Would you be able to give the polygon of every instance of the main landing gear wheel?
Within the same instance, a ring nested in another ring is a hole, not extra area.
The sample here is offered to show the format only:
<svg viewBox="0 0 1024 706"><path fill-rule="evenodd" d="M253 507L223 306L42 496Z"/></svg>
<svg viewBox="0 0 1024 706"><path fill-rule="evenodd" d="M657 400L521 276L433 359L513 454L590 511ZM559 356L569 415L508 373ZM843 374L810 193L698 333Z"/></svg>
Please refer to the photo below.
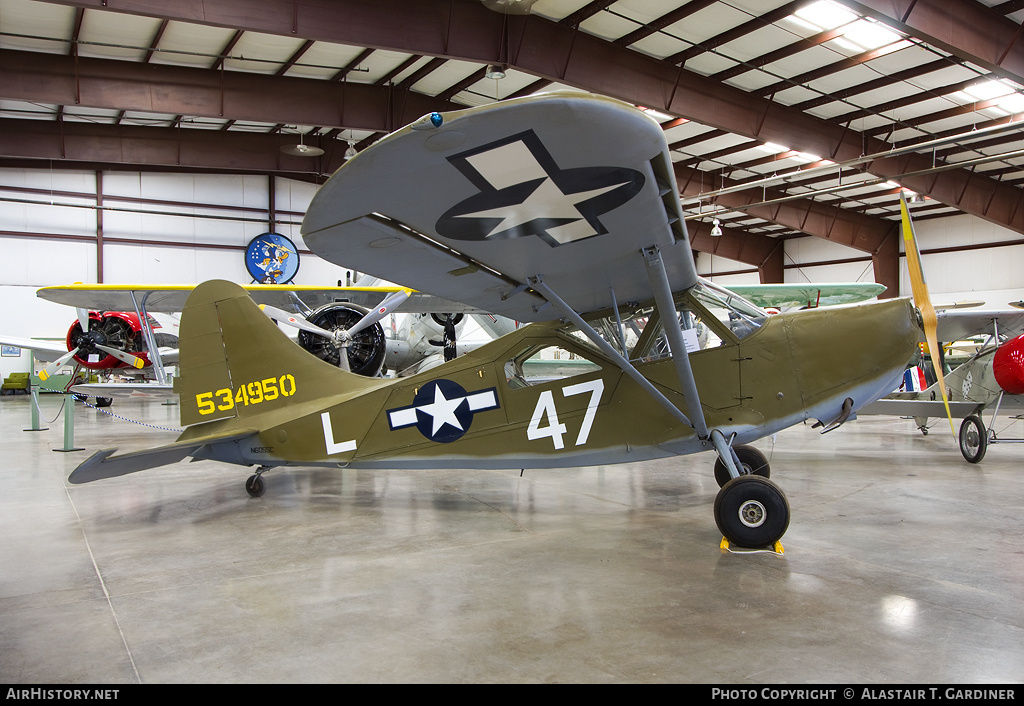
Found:
<svg viewBox="0 0 1024 706"><path fill-rule="evenodd" d="M714 506L714 516L719 529L727 540L737 546L745 548L758 548L772 546L786 533L790 519L790 509L785 495L774 483L758 475L745 475L731 480L722 487L716 498Z"/></svg>
<svg viewBox="0 0 1024 706"><path fill-rule="evenodd" d="M739 469L741 476L754 474L766 478L770 478L770 467L766 456L755 447L747 445L739 445L732 447L740 461ZM728 469L720 458L715 461L714 470L715 479L720 488L727 484L731 479Z"/></svg>
<svg viewBox="0 0 1024 706"><path fill-rule="evenodd" d="M260 475L253 475L248 478L245 484L245 488L249 495L254 498L263 496L266 491L266 486L265 482Z"/></svg>
<svg viewBox="0 0 1024 706"><path fill-rule="evenodd" d="M964 419L961 425L959 433L959 447L964 458L971 463L979 463L984 457L987 450L988 441L986 428L980 417L976 415L971 415Z"/></svg>

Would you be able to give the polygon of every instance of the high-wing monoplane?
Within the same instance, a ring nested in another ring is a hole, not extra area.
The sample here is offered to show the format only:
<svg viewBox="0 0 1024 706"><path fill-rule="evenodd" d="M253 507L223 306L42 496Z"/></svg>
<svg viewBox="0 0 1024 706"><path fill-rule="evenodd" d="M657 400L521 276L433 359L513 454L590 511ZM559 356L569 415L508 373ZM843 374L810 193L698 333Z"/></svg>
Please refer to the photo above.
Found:
<svg viewBox="0 0 1024 706"><path fill-rule="evenodd" d="M404 378L374 379L347 374L295 347L239 286L218 280L201 284L191 293L181 316L179 397L182 433L174 444L118 455L115 448L99 451L70 474L72 484L119 476L192 457L257 467L245 486L252 496L264 494L267 470L290 465L338 468L552 468L636 461L713 450L720 490L714 504L715 522L728 540L743 548L773 545L791 522L787 496L770 480L767 460L750 442L811 418L830 431L895 386L917 346L918 314L907 299L768 315L739 296L701 280L696 273L664 133L658 124L628 104L586 94L560 92L426 117L378 142L345 164L317 193L303 221L304 243L325 259L528 325L428 371ZM694 334L698 324L711 330L705 343Z"/></svg>

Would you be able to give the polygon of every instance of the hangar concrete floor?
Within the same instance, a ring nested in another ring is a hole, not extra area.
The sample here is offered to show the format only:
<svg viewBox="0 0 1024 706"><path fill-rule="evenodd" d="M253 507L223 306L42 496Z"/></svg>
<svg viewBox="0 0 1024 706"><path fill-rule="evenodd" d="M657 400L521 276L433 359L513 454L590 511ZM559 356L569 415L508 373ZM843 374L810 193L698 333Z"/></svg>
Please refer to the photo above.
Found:
<svg viewBox="0 0 1024 706"><path fill-rule="evenodd" d="M760 442L793 509L784 554L722 552L711 510L716 491L709 455L617 466L527 472L294 470L270 472L267 495L251 500L242 488L247 470L208 462L173 466L83 486L67 485L67 473L96 449L119 444L124 451L173 441L178 409L148 400L117 400L110 411L146 427L76 404L74 441L86 451L65 452L62 419L31 433L28 397L0 397L0 431L5 439L0 509L0 683L422 682L999 683L1024 681L1024 482L1018 445L994 445L981 465L967 465L940 424L926 438L906 419L863 418L825 436L802 425ZM63 397L42 396L44 418L55 418ZM1005 434L1024 437L1018 421Z"/></svg>

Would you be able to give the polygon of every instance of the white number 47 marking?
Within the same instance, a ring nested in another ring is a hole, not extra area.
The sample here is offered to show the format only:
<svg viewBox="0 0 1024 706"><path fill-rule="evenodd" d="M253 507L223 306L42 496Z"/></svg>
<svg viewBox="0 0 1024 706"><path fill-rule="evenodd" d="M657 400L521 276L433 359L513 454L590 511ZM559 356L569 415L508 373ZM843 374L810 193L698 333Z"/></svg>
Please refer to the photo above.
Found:
<svg viewBox="0 0 1024 706"><path fill-rule="evenodd" d="M552 392L548 390L541 392L527 431L528 440L535 440L550 437L556 450L564 449L562 437L566 432L566 424L559 423ZM591 395L582 424L574 444L579 447L587 442L601 397L604 386L602 378L572 385L560 388L564 398L589 392ZM542 427L541 422L546 419L547 424Z"/></svg>

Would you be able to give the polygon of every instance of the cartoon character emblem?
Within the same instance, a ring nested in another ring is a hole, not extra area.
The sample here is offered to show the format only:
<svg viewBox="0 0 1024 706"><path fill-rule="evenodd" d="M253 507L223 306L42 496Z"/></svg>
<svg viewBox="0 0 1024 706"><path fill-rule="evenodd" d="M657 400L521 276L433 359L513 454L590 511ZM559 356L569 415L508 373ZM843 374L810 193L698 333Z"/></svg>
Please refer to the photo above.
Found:
<svg viewBox="0 0 1024 706"><path fill-rule="evenodd" d="M458 440L469 430L475 413L499 408L495 387L470 393L457 383L442 378L426 384L419 390L410 406L388 410L389 425L392 431L415 425L422 435L431 441L448 443Z"/></svg>
<svg viewBox="0 0 1024 706"><path fill-rule="evenodd" d="M536 236L554 248L608 232L599 217L631 200L644 186L645 176L637 170L621 167L584 167L561 169L533 131L530 130L451 157L448 161L479 189L479 193L466 199L445 212L436 223L436 232L443 236L460 240L492 240Z"/></svg>
<svg viewBox="0 0 1024 706"><path fill-rule="evenodd" d="M264 233L254 238L246 248L246 267L255 282L266 284L283 284L291 281L297 272L299 264L298 249L288 237L275 233Z"/></svg>

